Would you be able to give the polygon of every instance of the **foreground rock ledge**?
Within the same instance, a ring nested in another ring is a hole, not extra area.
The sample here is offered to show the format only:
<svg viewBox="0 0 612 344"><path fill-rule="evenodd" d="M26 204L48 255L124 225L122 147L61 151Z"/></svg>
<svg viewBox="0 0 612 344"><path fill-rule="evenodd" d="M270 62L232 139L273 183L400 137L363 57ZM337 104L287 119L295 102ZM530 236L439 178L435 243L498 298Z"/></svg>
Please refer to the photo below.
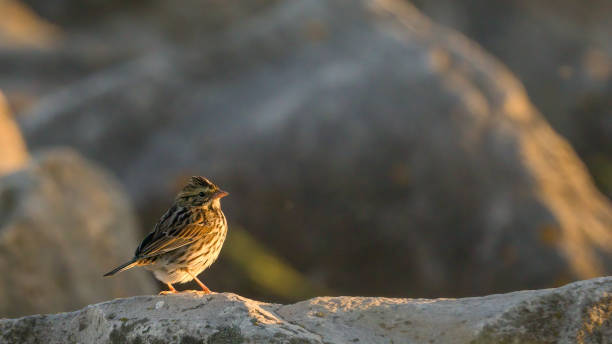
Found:
<svg viewBox="0 0 612 344"><path fill-rule="evenodd" d="M560 288L528 291L461 299L396 299L376 297L320 297L290 305L281 305L258 302L230 293L205 295L189 292L167 296L142 296L115 300L90 306L75 312L0 320L0 342L5 343L222 343L599 343L612 341L612 278L606 277L573 283Z"/></svg>

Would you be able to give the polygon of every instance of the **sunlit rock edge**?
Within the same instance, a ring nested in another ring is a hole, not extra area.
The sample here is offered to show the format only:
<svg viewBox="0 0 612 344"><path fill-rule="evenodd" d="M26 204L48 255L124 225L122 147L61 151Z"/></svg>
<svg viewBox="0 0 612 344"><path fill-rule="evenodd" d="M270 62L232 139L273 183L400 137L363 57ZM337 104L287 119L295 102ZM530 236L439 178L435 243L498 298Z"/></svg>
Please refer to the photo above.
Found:
<svg viewBox="0 0 612 344"><path fill-rule="evenodd" d="M209 295L189 292L166 296L140 296L95 304L75 312L0 320L0 342L5 343L236 343L424 343L519 343L597 343L612 334L611 307L612 278L606 277L572 283L559 288L527 291L459 299L399 299L376 297L319 297L289 305L272 304L251 300L232 293L217 293Z"/></svg>
<svg viewBox="0 0 612 344"><path fill-rule="evenodd" d="M27 161L29 157L25 142L19 129L13 117L4 95L0 90L0 176L10 173L22 167Z"/></svg>

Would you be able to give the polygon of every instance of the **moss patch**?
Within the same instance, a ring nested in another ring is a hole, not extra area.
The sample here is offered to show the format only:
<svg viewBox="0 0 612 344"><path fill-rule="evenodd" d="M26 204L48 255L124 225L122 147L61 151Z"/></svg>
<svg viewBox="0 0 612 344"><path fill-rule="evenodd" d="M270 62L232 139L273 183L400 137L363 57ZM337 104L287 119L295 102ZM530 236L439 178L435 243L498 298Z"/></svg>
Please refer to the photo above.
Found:
<svg viewBox="0 0 612 344"><path fill-rule="evenodd" d="M228 325L223 327L219 327L217 332L213 334L207 339L206 344L239 344L244 342L244 338L240 330L237 326L229 327Z"/></svg>
<svg viewBox="0 0 612 344"><path fill-rule="evenodd" d="M140 324L147 323L150 319L146 318L130 323L128 319L124 320L120 319L122 323L120 327L115 327L111 332L109 336L109 340L111 344L123 344L127 343L132 344L139 344L144 343L143 339L139 337L135 337L128 341L127 338L129 334L133 331L136 326Z"/></svg>
<svg viewBox="0 0 612 344"><path fill-rule="evenodd" d="M180 344L203 344L204 342L204 341L195 337L186 335L186 336L181 337L181 339Z"/></svg>
<svg viewBox="0 0 612 344"><path fill-rule="evenodd" d="M477 339L473 340L471 344L492 343L497 343L504 344L508 343L543 344L553 344L559 342L559 338L567 322L567 316L566 312L571 302L566 298L558 294L552 294L538 300L536 303L524 302L519 306L506 313L502 318L491 324L486 325Z"/></svg>
<svg viewBox="0 0 612 344"><path fill-rule="evenodd" d="M24 318L17 322L13 323L12 327L0 329L2 333L1 336L3 343L43 343L44 334L42 337L37 328L37 324L46 317L44 316L32 316Z"/></svg>

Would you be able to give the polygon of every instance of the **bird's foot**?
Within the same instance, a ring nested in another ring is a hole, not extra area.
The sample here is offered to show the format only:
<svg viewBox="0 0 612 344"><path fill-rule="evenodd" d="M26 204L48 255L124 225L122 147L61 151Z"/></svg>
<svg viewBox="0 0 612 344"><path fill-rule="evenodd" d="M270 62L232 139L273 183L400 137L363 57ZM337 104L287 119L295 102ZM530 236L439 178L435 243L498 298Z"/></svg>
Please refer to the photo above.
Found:
<svg viewBox="0 0 612 344"><path fill-rule="evenodd" d="M158 294L161 295L166 295L179 293L175 290L168 290L166 291L162 291Z"/></svg>
<svg viewBox="0 0 612 344"><path fill-rule="evenodd" d="M213 294L214 292L209 291L211 290L206 291L202 290L187 290L183 291L186 292L200 294L204 295Z"/></svg>
<svg viewBox="0 0 612 344"><path fill-rule="evenodd" d="M177 294L182 293L192 293L206 295L216 293L209 290L207 291L199 290L184 290L180 291L174 290L165 290L167 291L162 291L158 294L161 295Z"/></svg>
<svg viewBox="0 0 612 344"><path fill-rule="evenodd" d="M168 283L166 283L169 289L170 290L160 292L159 295L165 295L177 293L177 291L173 286L172 284Z"/></svg>

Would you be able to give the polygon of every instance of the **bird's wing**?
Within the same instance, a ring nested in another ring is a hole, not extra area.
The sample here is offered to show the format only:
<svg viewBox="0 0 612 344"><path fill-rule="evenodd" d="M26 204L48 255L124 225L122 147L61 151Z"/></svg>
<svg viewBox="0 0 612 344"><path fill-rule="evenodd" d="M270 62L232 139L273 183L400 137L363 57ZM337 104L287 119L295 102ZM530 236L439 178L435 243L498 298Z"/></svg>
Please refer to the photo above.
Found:
<svg viewBox="0 0 612 344"><path fill-rule="evenodd" d="M173 207L167 211L156 225L154 230L143 240L135 252L135 256L139 258L148 258L172 251L202 238L214 229L210 226L200 217L200 221L194 223L190 222L190 212L182 209L177 210Z"/></svg>

